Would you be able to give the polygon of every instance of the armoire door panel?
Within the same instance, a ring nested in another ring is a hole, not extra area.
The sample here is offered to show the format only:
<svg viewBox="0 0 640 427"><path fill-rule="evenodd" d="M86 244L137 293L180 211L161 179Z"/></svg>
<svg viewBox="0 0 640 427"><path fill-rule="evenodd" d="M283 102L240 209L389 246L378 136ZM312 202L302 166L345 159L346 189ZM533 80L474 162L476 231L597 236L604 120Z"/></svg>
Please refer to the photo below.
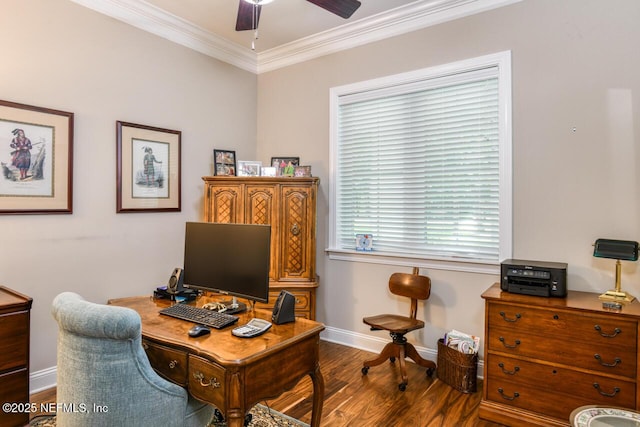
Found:
<svg viewBox="0 0 640 427"><path fill-rule="evenodd" d="M271 225L271 245L270 250L272 255L278 253L279 245L279 230L277 218L277 212L276 193L273 186L257 186L247 185L245 189L245 207L244 211L245 223ZM270 280L276 280L277 257L271 255L270 270Z"/></svg>
<svg viewBox="0 0 640 427"><path fill-rule="evenodd" d="M219 187L210 187L209 201L206 205L208 209L206 210L205 215L206 221L220 223L240 223L244 222L242 207L242 187L239 185L236 186L228 185Z"/></svg>
<svg viewBox="0 0 640 427"><path fill-rule="evenodd" d="M309 261L312 256L311 236L315 225L309 222L309 210L315 207L311 197L309 188L282 186L282 214L283 222L281 256L281 269L279 273L281 280L308 279L312 277L311 265Z"/></svg>

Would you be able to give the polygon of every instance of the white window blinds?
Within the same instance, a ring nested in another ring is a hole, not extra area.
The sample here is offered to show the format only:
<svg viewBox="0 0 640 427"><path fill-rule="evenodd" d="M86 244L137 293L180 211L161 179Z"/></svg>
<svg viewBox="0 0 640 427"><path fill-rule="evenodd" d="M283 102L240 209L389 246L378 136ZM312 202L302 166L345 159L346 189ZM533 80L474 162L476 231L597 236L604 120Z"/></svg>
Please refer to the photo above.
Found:
<svg viewBox="0 0 640 427"><path fill-rule="evenodd" d="M354 250L355 234L373 234L373 252L439 259L462 259L497 262L500 255L500 141L499 68L495 66L438 77L339 95L337 99L334 148L335 194L333 244L336 249Z"/></svg>

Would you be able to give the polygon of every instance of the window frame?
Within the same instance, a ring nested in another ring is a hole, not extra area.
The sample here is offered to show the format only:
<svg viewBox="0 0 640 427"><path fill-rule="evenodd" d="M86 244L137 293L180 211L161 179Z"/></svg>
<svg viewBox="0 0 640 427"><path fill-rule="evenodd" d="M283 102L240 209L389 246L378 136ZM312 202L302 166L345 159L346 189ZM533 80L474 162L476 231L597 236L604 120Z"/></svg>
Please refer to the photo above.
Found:
<svg viewBox="0 0 640 427"><path fill-rule="evenodd" d="M330 134L328 247L326 251L330 259L336 260L405 266L489 274L499 274L500 261L512 257L512 225L513 221L512 190L512 130L511 51L501 52L408 72L331 88L330 93ZM408 85L419 81L435 79L483 69L496 66L498 79L499 143L499 259L494 261L466 259L459 259L452 257L419 256L371 251L364 252L339 248L337 244L336 219L338 176L337 172L338 134L338 116L340 104L340 97L368 91L378 91L382 89L400 85Z"/></svg>

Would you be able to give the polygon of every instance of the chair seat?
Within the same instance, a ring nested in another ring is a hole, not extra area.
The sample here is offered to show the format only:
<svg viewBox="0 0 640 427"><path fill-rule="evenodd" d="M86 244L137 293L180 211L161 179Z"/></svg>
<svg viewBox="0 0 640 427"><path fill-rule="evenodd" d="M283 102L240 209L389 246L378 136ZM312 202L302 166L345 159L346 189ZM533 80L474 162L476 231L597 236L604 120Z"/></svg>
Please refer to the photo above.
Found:
<svg viewBox="0 0 640 427"><path fill-rule="evenodd" d="M425 324L423 321L404 316L392 314L382 314L363 318L363 322L374 329L386 330L390 332L401 334L405 334L410 331L423 328Z"/></svg>

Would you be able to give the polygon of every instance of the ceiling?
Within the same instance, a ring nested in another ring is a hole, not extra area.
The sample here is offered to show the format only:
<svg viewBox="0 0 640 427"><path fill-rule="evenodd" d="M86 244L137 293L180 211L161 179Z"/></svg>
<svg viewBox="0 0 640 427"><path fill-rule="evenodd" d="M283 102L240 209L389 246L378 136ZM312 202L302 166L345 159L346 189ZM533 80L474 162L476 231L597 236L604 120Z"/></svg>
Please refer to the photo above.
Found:
<svg viewBox="0 0 640 427"><path fill-rule="evenodd" d="M257 37L254 31L235 31L238 2L244 0L71 0L79 4L254 73L260 73L327 54L461 17L513 3L522 0L361 0L362 4L347 21L305 0L276 0L262 7Z"/></svg>

